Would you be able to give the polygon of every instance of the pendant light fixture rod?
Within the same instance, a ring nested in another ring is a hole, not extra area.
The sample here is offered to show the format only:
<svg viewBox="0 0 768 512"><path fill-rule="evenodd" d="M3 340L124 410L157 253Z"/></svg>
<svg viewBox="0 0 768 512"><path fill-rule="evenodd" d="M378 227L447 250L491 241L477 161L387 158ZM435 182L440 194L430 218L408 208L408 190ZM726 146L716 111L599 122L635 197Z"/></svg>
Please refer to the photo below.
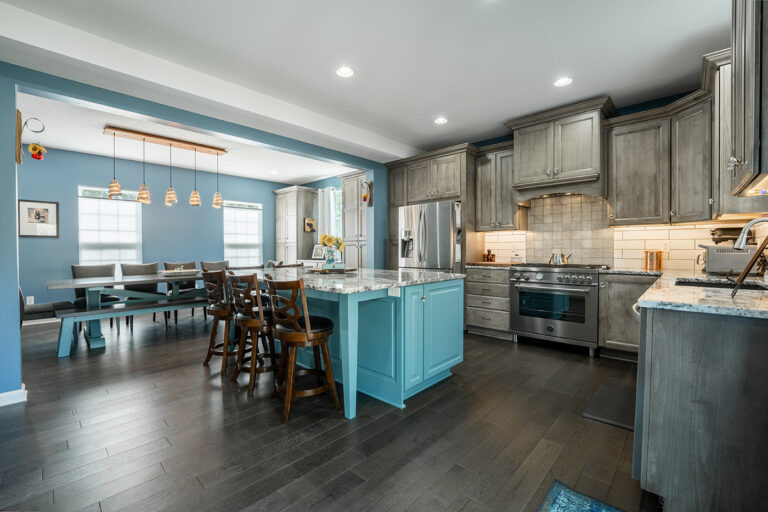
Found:
<svg viewBox="0 0 768 512"><path fill-rule="evenodd" d="M142 180L144 184L146 180L145 174L146 152L146 140L142 138L142 150L143 148L142 157Z"/></svg>
<svg viewBox="0 0 768 512"><path fill-rule="evenodd" d="M197 165L197 161L196 163L197 157L197 150L195 147L194 152L194 190L196 190L196 181Z"/></svg>
<svg viewBox="0 0 768 512"><path fill-rule="evenodd" d="M114 133L113 134L113 179L116 179L116 137Z"/></svg>
<svg viewBox="0 0 768 512"><path fill-rule="evenodd" d="M216 189L218 192L219 188L219 156L217 153L216 158L216 167L217 171L216 176L216 185L217 185Z"/></svg>

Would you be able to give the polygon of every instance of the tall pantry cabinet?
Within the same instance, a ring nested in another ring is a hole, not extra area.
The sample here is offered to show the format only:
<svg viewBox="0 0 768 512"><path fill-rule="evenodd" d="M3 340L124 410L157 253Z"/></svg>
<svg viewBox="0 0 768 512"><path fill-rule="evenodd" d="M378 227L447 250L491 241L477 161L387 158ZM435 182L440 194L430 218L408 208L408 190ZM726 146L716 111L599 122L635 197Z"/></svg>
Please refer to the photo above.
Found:
<svg viewBox="0 0 768 512"><path fill-rule="evenodd" d="M274 190L275 198L275 260L284 264L294 264L299 260L310 259L312 251L316 238L316 233L304 231L304 218L315 218L317 195L317 189L297 186Z"/></svg>
<svg viewBox="0 0 768 512"><path fill-rule="evenodd" d="M345 244L343 252L343 260L346 267L352 269L366 268L367 254L367 204L363 200L364 187L367 180L365 172L357 172L341 176L342 190L342 221L343 233L342 238Z"/></svg>

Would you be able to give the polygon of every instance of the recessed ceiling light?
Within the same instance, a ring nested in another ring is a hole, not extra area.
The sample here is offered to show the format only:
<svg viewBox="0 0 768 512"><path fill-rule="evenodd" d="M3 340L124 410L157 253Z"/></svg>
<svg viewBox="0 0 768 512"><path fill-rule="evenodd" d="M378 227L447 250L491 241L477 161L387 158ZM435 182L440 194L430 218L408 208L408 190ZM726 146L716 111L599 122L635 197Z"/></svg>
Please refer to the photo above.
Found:
<svg viewBox="0 0 768 512"><path fill-rule="evenodd" d="M566 86L572 83L573 79L570 77L562 77L557 79L553 84L557 87L561 87Z"/></svg>
<svg viewBox="0 0 768 512"><path fill-rule="evenodd" d="M434 121L435 124L439 125L443 125L447 123L448 121L446 117L440 116L441 117L437 117Z"/></svg>
<svg viewBox="0 0 768 512"><path fill-rule="evenodd" d="M346 78L352 77L354 74L354 70L351 68L347 66L341 66L343 67L339 67L336 71L336 74L341 77Z"/></svg>
<svg viewBox="0 0 768 512"><path fill-rule="evenodd" d="M273 170L269 172L271 173L269 174L274 175L278 175L278 171Z"/></svg>

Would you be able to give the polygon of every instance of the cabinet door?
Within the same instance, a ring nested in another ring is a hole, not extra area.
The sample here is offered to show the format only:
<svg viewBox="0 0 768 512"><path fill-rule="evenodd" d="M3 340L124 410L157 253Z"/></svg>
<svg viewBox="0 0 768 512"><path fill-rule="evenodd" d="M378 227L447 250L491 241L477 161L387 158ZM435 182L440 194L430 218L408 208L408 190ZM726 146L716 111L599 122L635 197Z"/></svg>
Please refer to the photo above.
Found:
<svg viewBox="0 0 768 512"><path fill-rule="evenodd" d="M410 286L403 288L404 316L404 389L407 390L423 382L424 378L424 308L425 301L424 286Z"/></svg>
<svg viewBox="0 0 768 512"><path fill-rule="evenodd" d="M285 194L279 194L275 196L275 240L277 244L285 242L286 235L285 200Z"/></svg>
<svg viewBox="0 0 768 512"><path fill-rule="evenodd" d="M515 130L514 135L515 146L514 153L515 185L523 185L545 181L552 178L553 162L553 123L548 122Z"/></svg>
<svg viewBox="0 0 768 512"><path fill-rule="evenodd" d="M297 232L298 228L297 221L297 194L295 192L291 193L285 194L285 236L286 242L295 244L297 241Z"/></svg>
<svg viewBox="0 0 768 512"><path fill-rule="evenodd" d="M360 268L359 249L358 245L353 242L348 242L345 246L342 257L346 268Z"/></svg>
<svg viewBox="0 0 768 512"><path fill-rule="evenodd" d="M481 156L476 159L476 191L475 214L475 227L476 231L487 231L496 229L497 216L496 211L498 197L496 186L496 161L495 154Z"/></svg>
<svg viewBox="0 0 768 512"><path fill-rule="evenodd" d="M399 244L398 240L389 240L387 248L387 268L390 270L397 270L399 266L399 261L398 250Z"/></svg>
<svg viewBox="0 0 768 512"><path fill-rule="evenodd" d="M285 243L285 254L283 260L282 260L284 264L293 264L297 263L297 243L293 242L294 243Z"/></svg>
<svg viewBox="0 0 768 512"><path fill-rule="evenodd" d="M399 226L399 206L390 205L388 208L388 237L390 240L399 238L398 230Z"/></svg>
<svg viewBox="0 0 768 512"><path fill-rule="evenodd" d="M428 379L457 364L463 360L463 287L461 281L446 281L424 285L424 378Z"/></svg>
<svg viewBox="0 0 768 512"><path fill-rule="evenodd" d="M430 160L429 188L432 192L430 198L435 199L458 198L461 190L460 167L459 155L449 155Z"/></svg>
<svg viewBox="0 0 768 512"><path fill-rule="evenodd" d="M514 185L514 150L507 150L496 153L496 177L495 182L497 229L506 230L521 229L518 225L518 215L519 207L517 203L517 195Z"/></svg>
<svg viewBox="0 0 768 512"><path fill-rule="evenodd" d="M672 116L671 121L671 209L670 216L672 222L687 222L710 219L710 200L712 189L712 112L710 100L706 100Z"/></svg>
<svg viewBox="0 0 768 512"><path fill-rule="evenodd" d="M760 171L759 161L760 113L760 96L761 16L764 2L755 0L734 0L732 15L732 65L731 69L732 89L732 156L740 162L732 169L732 192L736 194L744 190L750 182Z"/></svg>
<svg viewBox="0 0 768 512"><path fill-rule="evenodd" d="M359 244L358 249L358 264L357 268L367 268L367 243L364 242Z"/></svg>
<svg viewBox="0 0 768 512"><path fill-rule="evenodd" d="M426 200L428 197L429 185L430 163L428 160L413 163L408 165L407 178L407 199L409 203Z"/></svg>
<svg viewBox="0 0 768 512"><path fill-rule="evenodd" d="M600 276L599 301L599 346L613 349L636 352L639 344L640 324L634 317L632 307L638 299L658 278L654 276L648 276L608 274Z"/></svg>
<svg viewBox="0 0 768 512"><path fill-rule="evenodd" d="M359 225L359 209L358 204L360 200L359 193L359 181L356 177L342 180L342 223L343 233L342 238L348 240L357 240L360 234Z"/></svg>
<svg viewBox="0 0 768 512"><path fill-rule="evenodd" d="M399 166L389 170L388 183L389 205L401 206L407 204L406 181L406 166Z"/></svg>
<svg viewBox="0 0 768 512"><path fill-rule="evenodd" d="M367 203L362 202L362 185L366 178L361 177L359 181L358 191L359 189L357 206L358 210L358 227L359 239L363 240L367 239L367 216L368 208Z"/></svg>
<svg viewBox="0 0 768 512"><path fill-rule="evenodd" d="M670 178L669 147L669 118L658 119L616 127L610 130L608 135L609 153L609 202L611 207L610 222L615 225L659 223L669 222L669 182Z"/></svg>
<svg viewBox="0 0 768 512"><path fill-rule="evenodd" d="M596 179L600 172L600 129L598 112L587 112L558 120L554 122L554 163L553 176L557 179L572 181L578 181L582 179Z"/></svg>
<svg viewBox="0 0 768 512"><path fill-rule="evenodd" d="M286 246L285 242L277 241L275 249L275 261L285 263L286 257Z"/></svg>

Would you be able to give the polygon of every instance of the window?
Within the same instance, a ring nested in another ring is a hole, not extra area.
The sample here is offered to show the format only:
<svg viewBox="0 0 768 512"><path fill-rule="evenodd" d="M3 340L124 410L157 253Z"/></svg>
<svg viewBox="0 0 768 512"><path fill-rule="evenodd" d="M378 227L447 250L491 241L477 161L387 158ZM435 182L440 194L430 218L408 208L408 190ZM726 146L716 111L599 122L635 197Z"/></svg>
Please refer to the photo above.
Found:
<svg viewBox="0 0 768 512"><path fill-rule="evenodd" d="M109 200L106 189L79 186L78 209L79 264L133 263L142 263L141 204L135 201L137 192L124 192L124 200Z"/></svg>
<svg viewBox="0 0 768 512"><path fill-rule="evenodd" d="M223 208L224 260L229 260L231 267L240 267L261 265L263 261L262 204L230 201L225 200Z"/></svg>

